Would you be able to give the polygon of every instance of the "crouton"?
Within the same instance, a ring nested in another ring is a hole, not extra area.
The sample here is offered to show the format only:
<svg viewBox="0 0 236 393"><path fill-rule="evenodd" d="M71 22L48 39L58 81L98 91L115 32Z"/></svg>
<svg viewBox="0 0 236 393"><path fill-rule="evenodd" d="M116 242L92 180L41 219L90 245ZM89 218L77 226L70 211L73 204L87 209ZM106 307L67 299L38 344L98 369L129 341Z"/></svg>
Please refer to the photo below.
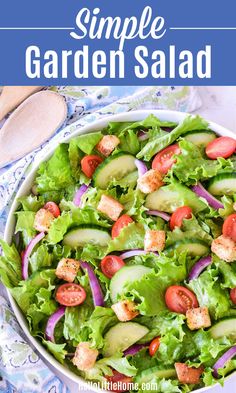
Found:
<svg viewBox="0 0 236 393"><path fill-rule="evenodd" d="M72 360L72 362L78 369L83 371L91 369L94 365L96 361L97 357L99 353L97 349L94 349L90 348L90 343L88 342L80 342L77 347L75 354Z"/></svg>
<svg viewBox="0 0 236 393"><path fill-rule="evenodd" d="M211 326L211 321L208 309L207 307L197 307L199 308L194 308L187 310L186 314L187 320L187 324L190 330L194 330L202 328L206 328Z"/></svg>
<svg viewBox="0 0 236 393"><path fill-rule="evenodd" d="M216 254L219 258L227 262L231 262L235 260L236 260L236 243L231 239L222 235L217 238L213 240L211 247L212 252Z"/></svg>
<svg viewBox="0 0 236 393"><path fill-rule="evenodd" d="M53 214L50 211L43 208L40 208L42 209L38 210L35 216L34 223L34 227L37 231L42 232L48 232L49 229L52 222L55 218Z"/></svg>
<svg viewBox="0 0 236 393"><path fill-rule="evenodd" d="M100 153L107 157L108 156L110 155L115 148L119 145L120 141L120 140L117 136L113 135L105 135L100 141L97 145L96 148Z"/></svg>
<svg viewBox="0 0 236 393"><path fill-rule="evenodd" d="M152 169L148 171L142 176L140 177L139 178L137 182L138 183L138 187L143 193L148 194L155 191L163 185L162 179L162 175L156 170L154 169Z"/></svg>
<svg viewBox="0 0 236 393"><path fill-rule="evenodd" d="M144 243L144 249L147 251L161 251L164 249L165 245L165 231L161 230L152 230L148 229L145 234Z"/></svg>
<svg viewBox="0 0 236 393"><path fill-rule="evenodd" d="M199 368L191 367L190 367L184 363L175 363L175 367L178 379L181 383L186 384L199 384L200 382L200 378L201 374L204 372L204 368L203 366L197 367Z"/></svg>
<svg viewBox="0 0 236 393"><path fill-rule="evenodd" d="M118 201L111 197L106 195L102 195L101 199L98 205L97 209L108 216L111 220L116 221L124 208L124 206L118 202Z"/></svg>
<svg viewBox="0 0 236 393"><path fill-rule="evenodd" d="M57 266L56 271L55 273L58 278L72 283L75 279L80 267L80 263L78 260L67 258L62 258L59 262Z"/></svg>
<svg viewBox="0 0 236 393"><path fill-rule="evenodd" d="M123 322L132 320L134 318L138 315L139 315L139 311L136 310L136 304L132 301L126 300L122 300L124 301L119 301L119 302L112 305L111 307L117 316L118 319Z"/></svg>

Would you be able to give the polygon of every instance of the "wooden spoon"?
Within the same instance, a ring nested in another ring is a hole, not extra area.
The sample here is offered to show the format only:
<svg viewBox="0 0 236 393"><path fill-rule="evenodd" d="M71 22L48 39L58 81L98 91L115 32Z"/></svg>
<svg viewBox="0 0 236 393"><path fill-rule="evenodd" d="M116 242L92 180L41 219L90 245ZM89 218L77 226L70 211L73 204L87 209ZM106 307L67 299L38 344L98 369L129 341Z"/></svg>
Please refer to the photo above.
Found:
<svg viewBox="0 0 236 393"><path fill-rule="evenodd" d="M26 99L13 113L6 121L0 131L0 168L11 162L20 158L39 146L54 134L57 129L62 125L65 120L67 113L67 106L64 99L60 94L50 91L43 91L35 94Z"/></svg>
<svg viewBox="0 0 236 393"><path fill-rule="evenodd" d="M34 93L42 89L44 87L42 86L4 86L0 97L0 120L2 120L5 116L19 105L28 97Z"/></svg>

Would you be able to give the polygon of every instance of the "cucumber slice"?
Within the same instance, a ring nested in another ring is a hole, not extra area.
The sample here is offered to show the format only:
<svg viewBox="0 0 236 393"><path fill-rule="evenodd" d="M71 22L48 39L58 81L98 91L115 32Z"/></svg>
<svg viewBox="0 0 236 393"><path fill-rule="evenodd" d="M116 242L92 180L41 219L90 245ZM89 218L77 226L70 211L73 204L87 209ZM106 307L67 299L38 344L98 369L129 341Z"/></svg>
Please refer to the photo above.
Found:
<svg viewBox="0 0 236 393"><path fill-rule="evenodd" d="M228 173L220 174L211 179L210 183L209 181L208 192L209 192L214 195L233 195L236 191L236 172L232 172Z"/></svg>
<svg viewBox="0 0 236 393"><path fill-rule="evenodd" d="M178 241L164 250L167 252L172 250L176 250L179 252L188 251L189 254L193 256L202 256L208 253L209 252L209 248L207 244L203 241L200 239L196 239L192 238L194 239L185 239Z"/></svg>
<svg viewBox="0 0 236 393"><path fill-rule="evenodd" d="M135 161L135 157L129 154L121 152L113 156L111 156L104 160L104 162L98 166L93 176L95 186L101 189L106 189L109 183L113 179L117 180L121 179L129 173L135 171L136 169Z"/></svg>
<svg viewBox="0 0 236 393"><path fill-rule="evenodd" d="M158 369L158 367L153 367L146 370L144 370L135 378L135 382L141 384L150 382L153 378L160 378L160 379L164 378L168 379L169 378L174 378L177 376L176 371L175 369Z"/></svg>
<svg viewBox="0 0 236 393"><path fill-rule="evenodd" d="M185 205L190 206L193 210L194 214L198 212L205 209L207 207L205 203L199 199L197 195L185 186L177 182L160 188L156 191L148 195L146 199L145 205L148 209L153 210L158 210L170 213L172 213L179 207Z"/></svg>
<svg viewBox="0 0 236 393"><path fill-rule="evenodd" d="M214 339L217 339L224 336L234 339L236 343L236 318L230 318L230 317L220 321L210 328L209 330L211 334Z"/></svg>
<svg viewBox="0 0 236 393"><path fill-rule="evenodd" d="M134 322L121 322L109 329L109 331L105 334L104 339L104 346L103 353L105 357L109 357L119 352L122 352L128 348L139 340L143 337L149 332L148 328L144 326Z"/></svg>
<svg viewBox="0 0 236 393"><path fill-rule="evenodd" d="M107 246L111 238L110 234L103 228L95 225L94 226L90 225L84 225L82 226L72 230L65 235L63 241L63 243L70 246L71 247L81 247L89 243L102 246Z"/></svg>
<svg viewBox="0 0 236 393"><path fill-rule="evenodd" d="M205 147L216 138L216 134L213 131L209 130L197 130L195 131L190 131L183 135L183 138L197 146L203 146Z"/></svg>
<svg viewBox="0 0 236 393"><path fill-rule="evenodd" d="M115 303L117 300L118 295L122 294L124 286L129 282L133 282L140 279L146 274L151 272L153 270L150 268L146 267L142 265L133 265L131 266L125 266L118 271L112 278L110 284L110 296L113 303Z"/></svg>

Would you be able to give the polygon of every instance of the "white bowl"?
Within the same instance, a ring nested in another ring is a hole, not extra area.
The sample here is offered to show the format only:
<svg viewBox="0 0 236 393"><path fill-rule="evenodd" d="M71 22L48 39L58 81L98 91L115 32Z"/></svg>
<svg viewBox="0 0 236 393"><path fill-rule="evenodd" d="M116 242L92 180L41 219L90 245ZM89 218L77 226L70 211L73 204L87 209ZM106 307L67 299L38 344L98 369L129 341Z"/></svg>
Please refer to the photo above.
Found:
<svg viewBox="0 0 236 393"><path fill-rule="evenodd" d="M118 122L133 121L139 121L145 119L148 115L153 114L162 120L180 123L188 114L179 112L166 110L141 110L139 111L135 111L123 113L107 117L79 129L62 141L67 142L75 136L92 132L99 130L107 126L109 122L114 121ZM78 376L61 364L43 347L41 343L30 334L27 323L24 316L8 290L8 294L11 305L18 321L29 340L43 357L60 372L72 381L84 386L84 389L91 390L91 385L87 383L84 379ZM39 165L43 161L48 160L53 153L54 149L47 153L41 161L34 165L31 171L21 186L12 205L8 218L4 235L4 239L9 243L11 243L14 232L15 224L15 220L14 213L18 207L17 199L22 196L29 194ZM218 134L224 136L230 136L235 138L235 135L231 132L223 127L214 123L210 123L210 128ZM198 393L208 390L213 387L206 387L194 391ZM102 392L102 390L95 387L93 387L93 391ZM231 375L227 378L232 378L232 373Z"/></svg>

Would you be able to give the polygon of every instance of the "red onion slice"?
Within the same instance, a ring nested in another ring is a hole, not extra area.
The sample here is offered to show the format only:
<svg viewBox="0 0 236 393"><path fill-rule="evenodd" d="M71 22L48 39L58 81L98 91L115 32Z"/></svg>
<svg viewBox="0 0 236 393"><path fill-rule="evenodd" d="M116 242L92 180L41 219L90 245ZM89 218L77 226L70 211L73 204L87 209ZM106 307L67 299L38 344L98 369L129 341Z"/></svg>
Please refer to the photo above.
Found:
<svg viewBox="0 0 236 393"><path fill-rule="evenodd" d="M153 252L143 250L139 249L135 249L137 250L130 250L123 253L119 255L120 258L125 259L136 256L141 255L145 255L149 253L152 253L156 255L160 255L158 253L153 251Z"/></svg>
<svg viewBox="0 0 236 393"><path fill-rule="evenodd" d="M45 329L45 333L46 339L55 343L54 332L56 325L58 322L65 314L66 307L62 306L60 306L49 318Z"/></svg>
<svg viewBox="0 0 236 393"><path fill-rule="evenodd" d="M149 137L148 133L142 130L138 131L138 135L137 133L139 141L144 141L148 139Z"/></svg>
<svg viewBox="0 0 236 393"><path fill-rule="evenodd" d="M205 268L212 263L212 258L211 256L207 256L207 257L202 258L198 261L195 263L190 272L188 277L189 281L190 281L198 277Z"/></svg>
<svg viewBox="0 0 236 393"><path fill-rule="evenodd" d="M138 170L138 173L139 177L143 176L148 170L146 165L143 161L136 159L135 160L135 164Z"/></svg>
<svg viewBox="0 0 236 393"><path fill-rule="evenodd" d="M161 127L162 130L166 132L170 132L176 127Z"/></svg>
<svg viewBox="0 0 236 393"><path fill-rule="evenodd" d="M236 345L232 347L221 356L214 365L213 368L213 374L215 378L219 377L218 370L224 367L226 363L230 360L235 356L236 356Z"/></svg>
<svg viewBox="0 0 236 393"><path fill-rule="evenodd" d="M217 199L213 196L204 188L200 182L198 184L192 187L192 190L200 197L202 197L206 199L210 206L217 210L221 208L224 208L224 205Z"/></svg>
<svg viewBox="0 0 236 393"><path fill-rule="evenodd" d="M83 261L81 261L81 267L85 270L87 270L90 284L91 289L93 298L94 306L104 306L104 299L102 291L98 280L92 268L87 262Z"/></svg>
<svg viewBox="0 0 236 393"><path fill-rule="evenodd" d="M124 356L130 355L134 355L142 349L147 347L150 345L148 344L135 344L133 345L124 351Z"/></svg>
<svg viewBox="0 0 236 393"><path fill-rule="evenodd" d="M168 222L170 219L170 215L164 212L157 210L149 210L145 211L146 214L160 217L166 221Z"/></svg>
<svg viewBox="0 0 236 393"><path fill-rule="evenodd" d="M32 252L32 251L36 245L38 243L42 240L45 235L45 233L43 232L41 232L35 236L30 242L23 254L22 257L22 278L25 280L27 280L28 276L28 272L29 258Z"/></svg>
<svg viewBox="0 0 236 393"><path fill-rule="evenodd" d="M87 190L88 190L89 186L88 186L84 184L76 191L76 192L74 196L73 202L76 206L80 207L81 205L81 201L82 197Z"/></svg>

